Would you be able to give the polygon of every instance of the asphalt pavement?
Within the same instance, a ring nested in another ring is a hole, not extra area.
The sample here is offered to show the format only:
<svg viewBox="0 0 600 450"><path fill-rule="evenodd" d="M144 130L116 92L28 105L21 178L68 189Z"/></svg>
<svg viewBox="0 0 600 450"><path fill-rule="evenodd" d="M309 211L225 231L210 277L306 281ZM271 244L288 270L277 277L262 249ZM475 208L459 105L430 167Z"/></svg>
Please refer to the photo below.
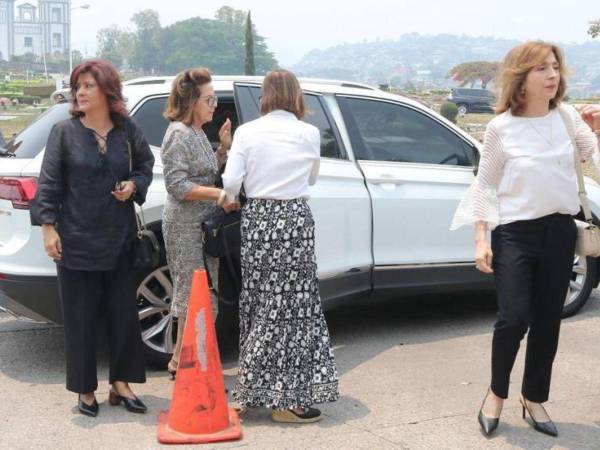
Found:
<svg viewBox="0 0 600 450"><path fill-rule="evenodd" d="M366 300L332 310L327 315L340 375L342 397L337 403L320 406L326 416L322 422L309 425L284 425L271 422L269 412L261 409L247 412L243 417L244 438L240 441L197 447L206 448L305 449L600 449L600 293L595 291L587 306L580 314L563 322L559 352L555 365L551 396L546 408L559 429L559 438L546 437L535 431L521 418L518 397L523 366L523 351L519 356L512 378L511 390L496 435L489 440L480 433L476 415L488 385L491 335L495 312L493 297L488 294L475 294L416 298L408 302L374 302ZM99 358L99 416L95 419L82 416L76 411L76 396L64 390L64 353L62 329L55 327L22 323L0 312L0 449L149 449L162 447L156 442L156 418L159 411L168 408L173 385L165 371L149 371L147 384L134 386L135 391L151 410L145 415L134 415L108 404L107 346L101 346ZM236 355L230 351L224 355L225 382L231 387L235 381Z"/></svg>

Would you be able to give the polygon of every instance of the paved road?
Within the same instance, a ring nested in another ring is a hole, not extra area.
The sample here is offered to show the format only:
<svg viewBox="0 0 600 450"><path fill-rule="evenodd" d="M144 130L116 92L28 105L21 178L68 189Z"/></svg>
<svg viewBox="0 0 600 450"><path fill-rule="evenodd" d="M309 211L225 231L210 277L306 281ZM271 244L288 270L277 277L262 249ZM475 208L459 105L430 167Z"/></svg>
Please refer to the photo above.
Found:
<svg viewBox="0 0 600 450"><path fill-rule="evenodd" d="M303 426L273 424L265 410L252 411L244 416L244 440L219 445L214 448L298 449L302 448L385 449L600 449L600 294L596 292L584 312L564 322L553 382L552 400L547 406L560 431L560 438L550 438L533 431L521 418L517 401L523 364L522 354L515 367L511 395L505 409L497 436L489 440L480 434L476 420L476 414L488 382L491 328L494 318L493 300L487 295L423 297L410 303L382 302L373 305L365 301L331 311L328 317L341 377L342 399L335 404L322 406L327 418L321 423ZM101 410L96 420L79 415L74 407L77 398L63 388L63 349L61 329L20 323L0 313L0 448L68 449L73 448L156 448L156 412L168 407L172 386L164 372L150 371L148 383L135 389L152 411L145 416L129 415L122 407L114 408L107 404L107 382L106 349L101 352L99 398ZM226 384L232 385L236 371L235 354L224 358Z"/></svg>

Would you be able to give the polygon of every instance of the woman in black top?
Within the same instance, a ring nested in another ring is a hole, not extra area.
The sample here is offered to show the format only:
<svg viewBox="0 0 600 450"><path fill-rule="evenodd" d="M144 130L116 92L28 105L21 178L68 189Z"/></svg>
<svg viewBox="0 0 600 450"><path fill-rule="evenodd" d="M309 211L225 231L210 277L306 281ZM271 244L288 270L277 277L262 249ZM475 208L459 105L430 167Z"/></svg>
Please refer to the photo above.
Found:
<svg viewBox="0 0 600 450"><path fill-rule="evenodd" d="M145 379L142 342L136 302L136 289L132 275L131 247L136 230L135 212L132 200L142 204L152 178L153 156L141 131L129 117L121 91L121 84L118 72L111 64L103 61L88 61L77 66L71 75L72 97L72 118L56 124L49 136L42 165L36 197L31 208L32 221L42 225L45 249L56 262L63 310L67 367L67 389L79 394L78 407L81 413L92 416L97 415L98 407L94 392L97 388L96 347L97 320L100 313L106 315L110 350L110 403L114 405L122 401L130 412L146 412L146 407L131 391L128 382L144 383Z"/></svg>

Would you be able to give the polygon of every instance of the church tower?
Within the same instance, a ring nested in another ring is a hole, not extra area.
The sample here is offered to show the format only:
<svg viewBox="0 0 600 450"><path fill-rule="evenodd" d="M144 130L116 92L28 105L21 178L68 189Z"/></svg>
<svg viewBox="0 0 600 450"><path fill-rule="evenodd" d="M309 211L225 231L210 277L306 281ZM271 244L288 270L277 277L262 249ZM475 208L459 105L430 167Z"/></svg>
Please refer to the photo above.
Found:
<svg viewBox="0 0 600 450"><path fill-rule="evenodd" d="M46 53L51 54L58 52L65 53L69 52L70 34L70 16L71 0L39 0L39 16L42 27L43 40Z"/></svg>
<svg viewBox="0 0 600 450"><path fill-rule="evenodd" d="M14 40L13 36L14 28L14 22L15 0L0 0L0 60L9 60L14 53Z"/></svg>

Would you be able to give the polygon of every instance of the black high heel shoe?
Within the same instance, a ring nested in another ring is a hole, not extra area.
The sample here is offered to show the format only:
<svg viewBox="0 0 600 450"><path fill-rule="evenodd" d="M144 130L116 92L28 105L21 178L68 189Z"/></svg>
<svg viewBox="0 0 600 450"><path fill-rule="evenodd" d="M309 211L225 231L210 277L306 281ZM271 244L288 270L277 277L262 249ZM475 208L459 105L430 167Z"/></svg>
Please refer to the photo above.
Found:
<svg viewBox="0 0 600 450"><path fill-rule="evenodd" d="M79 394L78 401L78 409L81 414L91 417L96 417L99 410L99 406L95 397L92 404L88 404L84 402L81 398L81 394Z"/></svg>
<svg viewBox="0 0 600 450"><path fill-rule="evenodd" d="M499 418L490 418L486 417L483 413L483 407L490 393L490 389L489 389L485 396L480 409L478 416L478 421L481 427L483 432L486 436L490 436L497 428L499 424Z"/></svg>
<svg viewBox="0 0 600 450"><path fill-rule="evenodd" d="M539 422L535 420L529 409L527 405L527 401L523 396L519 400L522 406L522 416L525 421L526 419L526 413L528 413L530 417L531 421L531 425L535 430L540 432L554 437L558 436L558 432L556 427L554 423L550 420L546 422Z"/></svg>
<svg viewBox="0 0 600 450"><path fill-rule="evenodd" d="M109 397L109 402L111 406L116 406L123 402L124 406L129 412L136 413L147 413L147 408L145 404L134 395L134 399L132 399L119 395L114 388L110 388Z"/></svg>

